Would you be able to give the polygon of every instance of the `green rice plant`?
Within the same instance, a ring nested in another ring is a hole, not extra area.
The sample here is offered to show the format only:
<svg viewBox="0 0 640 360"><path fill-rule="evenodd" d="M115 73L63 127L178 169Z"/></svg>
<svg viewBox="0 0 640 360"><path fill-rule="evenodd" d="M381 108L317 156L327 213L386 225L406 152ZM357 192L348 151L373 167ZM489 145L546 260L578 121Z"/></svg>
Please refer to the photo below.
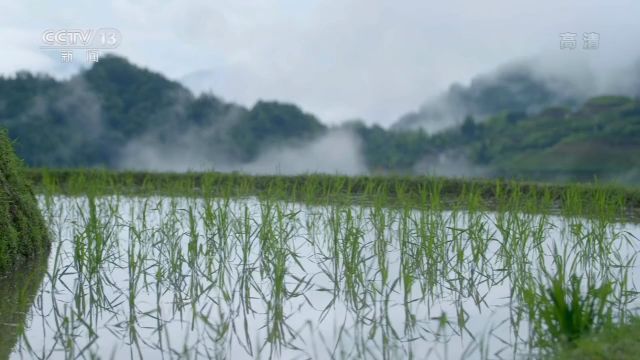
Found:
<svg viewBox="0 0 640 360"><path fill-rule="evenodd" d="M127 248L128 282L128 286L126 295L128 304L128 318L126 323L126 327L129 333L129 342L136 345L138 352L141 357L137 326L138 320L138 314L136 300L139 293L138 285L143 274L143 266L147 255L143 248L142 239L142 234L141 230L135 226L135 222L132 221L129 227L129 243ZM133 209L130 217L133 219Z"/></svg>
<svg viewBox="0 0 640 360"><path fill-rule="evenodd" d="M228 259L230 255L232 245L230 241L231 239L230 235L231 225L230 199L226 197L216 203L215 214L215 229L217 236L217 248L216 250L218 259L217 264L218 264L217 275L217 286L223 290L226 300L230 297L227 287L227 277L229 270L229 264Z"/></svg>
<svg viewBox="0 0 640 360"><path fill-rule="evenodd" d="M612 323L613 315L613 306L612 297L614 290L614 283L610 281L605 281L598 285L592 282L583 283L583 278L573 274L568 275L564 260L556 256L557 271L553 274L545 273L546 281L523 292L523 300L526 305L533 331L531 343L545 351L554 351L559 347L571 346L577 340L589 334L597 332Z"/></svg>
<svg viewBox="0 0 640 360"><path fill-rule="evenodd" d="M388 249L387 230L387 217L386 212L381 203L383 197L377 197L371 216L371 222L373 226L375 234L374 247L374 253L376 257L381 280L380 289L384 288L386 286L389 279L389 268L387 256Z"/></svg>
<svg viewBox="0 0 640 360"><path fill-rule="evenodd" d="M411 310L413 285L416 280L417 272L419 261L416 257L416 249L419 249L418 242L413 240L409 226L410 222L410 209L406 207L399 212L401 212L398 230L398 234L400 249L400 270L401 282L403 293L403 305L405 316L405 333L410 334L416 325L416 318Z"/></svg>
<svg viewBox="0 0 640 360"><path fill-rule="evenodd" d="M43 335L29 328L29 336L45 336L70 329L61 339L72 339L68 353L76 356L103 355L105 331L124 342L117 356L155 355L224 358L237 354L266 358L422 358L423 343L437 341L438 353L444 345L448 356L517 356L528 343L534 356L541 352L536 347L569 342L554 337L579 326L558 325L541 316L547 313L599 313L602 284L612 284L603 311L620 322L638 304L634 281L636 241L615 215L626 193L520 183L454 181L443 179L391 177L272 176L254 177L237 174L153 174L80 171L49 175L51 196L38 197L61 249L52 261L41 309L35 307L36 319L43 319ZM48 343L19 354L27 357L55 351ZM81 197L58 197L52 192L67 191L70 182ZM562 266L564 290L552 281L556 267ZM482 333L474 316L488 317L487 333ZM442 311L449 315L440 318L438 332L430 314ZM92 330L101 337L85 351ZM325 337L327 328L337 329L331 341ZM313 331L303 332L301 323L313 324ZM554 259L555 246L565 251ZM569 221L553 215L572 214ZM531 326L530 339L524 330Z"/></svg>
<svg viewBox="0 0 640 360"><path fill-rule="evenodd" d="M344 231L340 240L340 250L342 254L342 274L344 277L344 289L347 302L355 309L359 309L364 299L361 291L366 287L363 268L364 263L362 256L364 231L358 226L358 220L351 207L347 207L343 212L344 218Z"/></svg>
<svg viewBox="0 0 640 360"><path fill-rule="evenodd" d="M104 282L109 280L102 269L114 260L115 245L111 240L115 231L114 226L113 212L107 211L99 205L106 204L107 200L99 201L90 193L85 200L80 198L76 205L75 215L79 220L74 230L73 253L74 267L77 272L75 284L76 289L74 300L75 307L73 311L80 317L88 316L90 324L94 323L99 312L111 308L105 290Z"/></svg>
<svg viewBox="0 0 640 360"><path fill-rule="evenodd" d="M342 253L341 239L342 219L342 210L337 206L331 206L328 210L328 236L329 240L326 244L329 254L328 258L332 265L332 269L327 274L333 284L333 295L335 299L342 288L340 280L341 276L341 271L343 259L346 255Z"/></svg>
<svg viewBox="0 0 640 360"><path fill-rule="evenodd" d="M273 251L275 247L274 241L276 241L276 229L274 228L275 214L276 210L274 204L268 201L260 203L261 218L258 233L258 238L260 246L260 254L261 264L260 268L261 278L266 278L271 273L272 265L271 261L274 256Z"/></svg>
<svg viewBox="0 0 640 360"><path fill-rule="evenodd" d="M296 332L287 325L286 321L288 317L285 313L285 304L288 299L298 295L299 284L292 290L287 287L287 278L289 274L289 259L295 260L295 255L289 247L295 233L295 226L292 221L296 218L297 212L288 212L283 204L275 204L274 232L270 232L271 237L265 240L265 244L271 248L266 254L271 265L271 271L269 278L271 284L269 294L263 294L267 307L267 337L264 345L270 344L270 358L279 357L283 346L287 344L290 338L295 337Z"/></svg>

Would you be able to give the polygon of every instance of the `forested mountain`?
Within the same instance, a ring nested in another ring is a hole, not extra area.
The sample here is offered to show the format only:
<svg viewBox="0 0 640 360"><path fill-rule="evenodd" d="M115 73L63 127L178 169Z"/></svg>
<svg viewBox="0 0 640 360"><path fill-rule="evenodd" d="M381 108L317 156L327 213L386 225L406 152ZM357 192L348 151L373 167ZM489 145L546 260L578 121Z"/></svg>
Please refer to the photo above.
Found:
<svg viewBox="0 0 640 360"><path fill-rule="evenodd" d="M46 75L19 72L15 76L0 78L0 125L7 128L11 137L16 140L16 150L30 165L63 167L84 166L116 166L125 147L133 141L152 138L158 144L169 144L180 134L199 134L192 140L208 144L204 151L224 152L225 156L238 161L246 161L255 157L259 149L272 143L293 140L299 141L319 135L327 129L314 116L304 113L296 106L274 102L259 102L251 109L225 102L210 94L195 96L180 84L169 80L159 74L137 67L120 57L107 56L87 70L66 81L58 81Z"/></svg>
<svg viewBox="0 0 640 360"><path fill-rule="evenodd" d="M468 114L482 120L505 111L526 114L530 114L552 106L575 106L587 99L588 95L584 88L584 84L592 80L587 72L580 77L556 72L545 72L536 68L536 64L529 61L518 61L503 66L491 73L475 76L467 87L457 83L452 85L446 92L428 101L416 111L407 114L400 118L394 125L394 129L413 129L422 128L429 132L436 132L461 123Z"/></svg>
<svg viewBox="0 0 640 360"><path fill-rule="evenodd" d="M478 80L468 89L451 88L451 99L467 104L456 110L461 114L468 111L462 123L431 134L418 127L404 126L387 129L354 121L330 128L295 105L261 100L250 108L224 101L212 94L194 95L179 83L169 80L160 74L138 67L117 56L106 56L98 63L68 80L60 81L46 75L20 72L13 76L0 78L0 126L7 128L18 153L29 165L51 167L83 167L136 168L145 156L136 157L136 161L126 161L140 153L159 152L161 160L169 154L198 158L213 168L220 163L248 164L276 148L298 149L338 131L350 133L356 140L351 146L360 154L363 169L375 173L431 173L446 175L520 177L534 179L612 179L630 182L640 182L640 100L621 96L601 96L581 103L569 96L564 96L515 70L503 73L500 81ZM488 113L485 118L470 116L474 113ZM335 147L333 143L327 142L321 146ZM331 150L320 148L315 154ZM544 104L566 104L548 107Z"/></svg>
<svg viewBox="0 0 640 360"><path fill-rule="evenodd" d="M593 180L594 177L630 182L640 181L640 100L620 96L603 96L589 99L583 106L574 111L562 107L550 108L528 117L514 117L507 113L492 118L481 124L464 124L458 134L462 149L469 152L475 163L489 168L494 176L517 176L525 178Z"/></svg>

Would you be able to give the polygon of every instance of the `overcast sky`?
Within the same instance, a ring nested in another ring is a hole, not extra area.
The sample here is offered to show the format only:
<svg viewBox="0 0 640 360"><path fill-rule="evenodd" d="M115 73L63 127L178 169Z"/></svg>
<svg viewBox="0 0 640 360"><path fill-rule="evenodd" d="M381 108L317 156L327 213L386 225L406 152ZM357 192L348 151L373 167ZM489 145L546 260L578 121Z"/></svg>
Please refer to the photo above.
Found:
<svg viewBox="0 0 640 360"><path fill-rule="evenodd" d="M475 74L486 72L512 60L530 57L552 59L561 63L570 58L585 59L597 69L625 64L640 54L640 1L529 1L438 1L313 0L147 1L70 1L60 2L0 0L0 39L2 46L0 73L9 74L21 69L47 72L59 77L68 76L87 64L78 52L72 64L62 64L59 52L42 50L42 32L47 29L114 27L120 30L124 40L115 52L138 64L163 73L198 90L208 89L224 99L250 106L258 99L293 102L331 124L356 117L388 126L404 113L415 109L429 97L447 89L452 82L466 83ZM600 33L600 50L583 51L581 38L584 32ZM560 50L559 33L573 32L578 34L578 50Z"/></svg>

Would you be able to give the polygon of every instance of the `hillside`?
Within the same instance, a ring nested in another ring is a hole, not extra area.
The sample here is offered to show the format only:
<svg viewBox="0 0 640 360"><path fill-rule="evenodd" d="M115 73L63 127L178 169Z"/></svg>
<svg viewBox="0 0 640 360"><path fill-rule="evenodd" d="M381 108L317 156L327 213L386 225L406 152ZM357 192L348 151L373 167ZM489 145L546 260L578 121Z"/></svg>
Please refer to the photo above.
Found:
<svg viewBox="0 0 640 360"><path fill-rule="evenodd" d="M501 176L558 180L565 179L592 180L596 178L632 182L640 180L640 101L624 97L606 96L591 99L575 111L560 107L547 109L533 116L521 118L505 114L491 118L484 123L469 127L461 127L459 134L468 141L459 148L469 153L475 164L487 166L493 176Z"/></svg>
<svg viewBox="0 0 640 360"><path fill-rule="evenodd" d="M24 263L26 259L33 258L46 253L50 247L50 240L46 225L38 207L29 182L23 172L22 164L16 157L4 130L0 130L0 278L15 269L17 265ZM0 312L4 309L0 305Z"/></svg>
<svg viewBox="0 0 640 360"><path fill-rule="evenodd" d="M403 116L393 125L394 129L408 130L422 128L430 133L434 133L461 124L465 116L473 116L479 119L483 119L506 111L525 114L531 114L553 106L576 106L588 98L581 82L589 81L563 73L545 72L539 69L540 65L529 61L518 61L503 66L490 73L478 75L472 79L469 85L454 84L445 92L436 97L425 102L417 111L411 112Z"/></svg>
<svg viewBox="0 0 640 360"><path fill-rule="evenodd" d="M162 147L175 142L178 136L193 135L181 140L192 145L197 144L200 152L218 154L235 161L246 161L254 158L260 149L270 144L295 139L299 141L321 134L326 128L316 118L293 105L270 102L259 102L251 109L225 102L211 94L195 96L180 84L169 80L160 74L136 66L117 56L107 56L90 68L66 81L58 81L48 76L21 72L12 77L0 78L0 126L7 128L11 137L17 141L16 150L29 165L57 167L98 166L117 167L128 146L134 143Z"/></svg>
<svg viewBox="0 0 640 360"><path fill-rule="evenodd" d="M0 127L7 128L19 155L29 165L41 167L96 167L157 170L191 169L192 164L201 165L198 169L219 168L219 164L236 164L227 168L233 170L259 160L268 163L264 168L273 169L272 162L303 161L314 164L331 152L334 157L325 161L331 162L342 157L356 156L349 164L361 162L361 168L370 173L427 173L449 176L514 177L548 180L591 180L595 178L635 183L640 181L640 103L638 99L616 96L595 97L581 103L576 98L558 93L562 86L541 80L528 70L520 67L507 69L492 77L480 77L467 88L453 86L448 95L459 116L469 111L461 123L431 134L419 127L397 126L390 129L354 121L330 128L295 105L271 101L259 101L250 108L224 101L213 94L195 95L179 83L170 80L158 73L137 66L120 57L112 55L68 80L60 81L46 75L20 72L10 77L0 77ZM337 132L350 134L347 142L330 136ZM307 158L306 151L311 143L316 158ZM155 168L157 162L166 162L161 169ZM285 156L274 156L280 150Z"/></svg>

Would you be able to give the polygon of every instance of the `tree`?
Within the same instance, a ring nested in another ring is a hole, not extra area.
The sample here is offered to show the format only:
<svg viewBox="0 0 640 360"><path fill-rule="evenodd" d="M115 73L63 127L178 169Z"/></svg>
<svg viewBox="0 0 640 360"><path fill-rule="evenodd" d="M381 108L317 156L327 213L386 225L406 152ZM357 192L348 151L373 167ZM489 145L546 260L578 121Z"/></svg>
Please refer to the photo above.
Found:
<svg viewBox="0 0 640 360"><path fill-rule="evenodd" d="M474 118L470 115L467 115L461 127L461 131L465 138L470 139L474 139L477 134L478 127L475 122Z"/></svg>

